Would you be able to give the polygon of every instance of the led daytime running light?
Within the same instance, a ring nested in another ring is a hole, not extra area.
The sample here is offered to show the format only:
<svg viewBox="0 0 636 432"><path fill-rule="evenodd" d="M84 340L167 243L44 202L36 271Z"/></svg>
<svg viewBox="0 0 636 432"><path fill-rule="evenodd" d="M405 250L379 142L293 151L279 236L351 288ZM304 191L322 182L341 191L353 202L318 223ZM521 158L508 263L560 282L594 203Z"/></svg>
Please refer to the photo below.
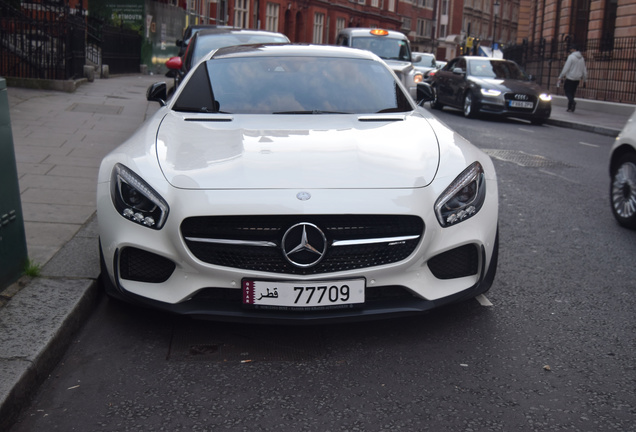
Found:
<svg viewBox="0 0 636 432"><path fill-rule="evenodd" d="M165 200L151 187L131 170L121 164L116 164L113 170L111 182L111 193L114 205L123 217L139 224L155 229L161 229L165 223L169 212L169 207ZM127 189L140 195L142 199L149 200L145 202L153 205L153 208L143 208L143 205L137 205L126 200L128 193Z"/></svg>
<svg viewBox="0 0 636 432"><path fill-rule="evenodd" d="M485 185L483 168L479 162L474 162L459 175L447 188L440 196L435 204L434 209L439 222L442 227L447 227L463 221L475 215L481 208L485 199ZM462 192L471 194L467 200L463 200L460 196ZM457 207L448 206L452 201Z"/></svg>
<svg viewBox="0 0 636 432"><path fill-rule="evenodd" d="M484 96L490 96L495 97L501 95L501 91L494 89L485 89L483 88L482 87L481 92Z"/></svg>

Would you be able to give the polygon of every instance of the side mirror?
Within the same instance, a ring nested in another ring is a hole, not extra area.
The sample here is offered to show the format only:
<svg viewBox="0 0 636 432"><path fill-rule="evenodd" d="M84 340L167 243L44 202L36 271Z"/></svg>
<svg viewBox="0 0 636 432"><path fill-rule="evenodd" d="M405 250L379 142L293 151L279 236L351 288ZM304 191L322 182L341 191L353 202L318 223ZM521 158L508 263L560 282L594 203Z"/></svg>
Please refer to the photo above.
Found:
<svg viewBox="0 0 636 432"><path fill-rule="evenodd" d="M411 59L413 63L417 63L421 62L422 58L421 55L412 55L412 59Z"/></svg>
<svg viewBox="0 0 636 432"><path fill-rule="evenodd" d="M429 83L421 82L417 84L417 101L418 105L422 105L423 103L428 102L434 100L434 95L433 90Z"/></svg>
<svg viewBox="0 0 636 432"><path fill-rule="evenodd" d="M182 47L183 41L183 40L178 39L175 41L175 45L178 47Z"/></svg>
<svg viewBox="0 0 636 432"><path fill-rule="evenodd" d="M166 61L166 66L168 69L175 70L181 70L183 65L183 62L181 57L175 56Z"/></svg>
<svg viewBox="0 0 636 432"><path fill-rule="evenodd" d="M466 72L461 68L455 67L457 68L453 68L452 72L455 74L463 74Z"/></svg>
<svg viewBox="0 0 636 432"><path fill-rule="evenodd" d="M529 73L528 77L530 81L535 81L536 79L536 77L534 75L530 74Z"/></svg>
<svg viewBox="0 0 636 432"><path fill-rule="evenodd" d="M164 82L158 82L153 84L148 88L146 96L148 101L152 101L157 102L162 106L166 106L167 94L167 84Z"/></svg>

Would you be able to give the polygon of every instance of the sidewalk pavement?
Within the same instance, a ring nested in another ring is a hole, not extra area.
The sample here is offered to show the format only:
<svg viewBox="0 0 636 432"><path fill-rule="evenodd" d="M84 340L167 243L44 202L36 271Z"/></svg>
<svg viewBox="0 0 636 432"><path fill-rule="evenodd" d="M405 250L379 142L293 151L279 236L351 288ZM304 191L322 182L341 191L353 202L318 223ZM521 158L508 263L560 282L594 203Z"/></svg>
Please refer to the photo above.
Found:
<svg viewBox="0 0 636 432"><path fill-rule="evenodd" d="M73 93L13 88L8 89L11 121L27 240L29 259L42 266L41 276L32 280L24 278L0 293L0 430L7 429L37 387L46 377L61 357L74 334L90 314L99 295L96 281L99 271L97 222L95 217L97 172L101 159L133 133L141 123L159 108L159 104L146 102L145 95L147 87L154 82L166 80L163 76L133 75L99 79L81 86ZM576 113L566 112L566 99L555 96L550 124L614 136L619 132L634 110L634 106L582 100L578 98Z"/></svg>

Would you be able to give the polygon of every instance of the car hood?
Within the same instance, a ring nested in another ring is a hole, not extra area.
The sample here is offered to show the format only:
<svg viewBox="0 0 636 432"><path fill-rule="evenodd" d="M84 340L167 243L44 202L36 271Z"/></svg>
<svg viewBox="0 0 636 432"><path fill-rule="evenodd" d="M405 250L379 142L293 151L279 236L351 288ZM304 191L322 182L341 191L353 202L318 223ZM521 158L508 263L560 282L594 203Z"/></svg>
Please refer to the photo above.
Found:
<svg viewBox="0 0 636 432"><path fill-rule="evenodd" d="M525 81L513 79L498 79L484 78L470 77L471 80L482 87L496 89L505 92L514 93L539 94L544 92L540 86L535 81Z"/></svg>
<svg viewBox="0 0 636 432"><path fill-rule="evenodd" d="M256 115L186 114L172 111L163 118L158 131L156 146L158 160L166 180L175 187L189 189L352 188L409 188L426 186L434 179L439 163L439 150L437 138L426 118L415 112L407 115Z"/></svg>
<svg viewBox="0 0 636 432"><path fill-rule="evenodd" d="M410 62L401 61L393 60L388 60L384 59L385 63L395 72L399 75L399 74L403 73L407 73L414 68L413 64Z"/></svg>

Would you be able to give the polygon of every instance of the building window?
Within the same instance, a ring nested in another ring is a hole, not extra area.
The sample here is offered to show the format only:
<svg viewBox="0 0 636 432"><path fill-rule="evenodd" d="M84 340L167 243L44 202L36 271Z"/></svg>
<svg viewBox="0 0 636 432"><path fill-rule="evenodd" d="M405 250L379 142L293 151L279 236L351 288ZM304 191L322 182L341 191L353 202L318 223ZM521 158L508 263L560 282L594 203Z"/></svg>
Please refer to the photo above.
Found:
<svg viewBox="0 0 636 432"><path fill-rule="evenodd" d="M617 16L618 0L606 0L605 7L603 22L602 33L602 38L607 42L614 38Z"/></svg>
<svg viewBox="0 0 636 432"><path fill-rule="evenodd" d="M358 3L364 5L366 1L367 0L358 0Z"/></svg>
<svg viewBox="0 0 636 432"><path fill-rule="evenodd" d="M411 28L411 19L406 17L404 17L403 20L403 29L406 30L410 30Z"/></svg>
<svg viewBox="0 0 636 432"><path fill-rule="evenodd" d="M324 23L325 15L322 13L316 13L314 16L314 24L313 39L313 43L318 44L323 44L324 27Z"/></svg>
<svg viewBox="0 0 636 432"><path fill-rule="evenodd" d="M395 0L388 0L388 11L393 12L395 11Z"/></svg>
<svg viewBox="0 0 636 432"><path fill-rule="evenodd" d="M379 6L379 0L371 0L371 6L374 7L378 8Z"/></svg>
<svg viewBox="0 0 636 432"><path fill-rule="evenodd" d="M341 17L338 17L336 20L336 30L335 28L336 35L342 30L346 27L346 19Z"/></svg>
<svg viewBox="0 0 636 432"><path fill-rule="evenodd" d="M234 26L238 28L249 28L249 0L235 0Z"/></svg>
<svg viewBox="0 0 636 432"><path fill-rule="evenodd" d="M267 31L278 32L279 10L279 4L273 3L268 3L266 7L266 24L265 28Z"/></svg>
<svg viewBox="0 0 636 432"><path fill-rule="evenodd" d="M431 21L427 20L418 19L417 22L417 28L416 32L417 36L423 37L430 38L432 33L432 25Z"/></svg>

